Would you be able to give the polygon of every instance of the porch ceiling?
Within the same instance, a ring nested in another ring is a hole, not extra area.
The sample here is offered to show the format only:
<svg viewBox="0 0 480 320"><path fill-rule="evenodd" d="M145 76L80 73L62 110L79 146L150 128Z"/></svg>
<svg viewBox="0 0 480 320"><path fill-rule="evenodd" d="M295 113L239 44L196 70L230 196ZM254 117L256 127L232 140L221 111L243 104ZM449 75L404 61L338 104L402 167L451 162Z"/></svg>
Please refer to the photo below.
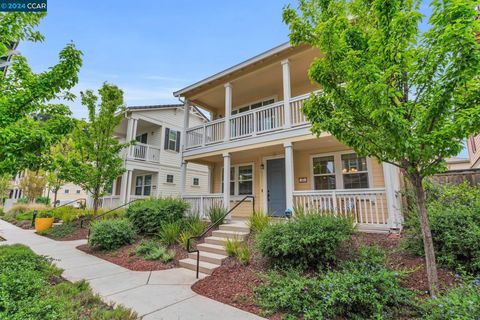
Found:
<svg viewBox="0 0 480 320"><path fill-rule="evenodd" d="M224 83L231 82L233 89L233 108L267 97L276 96L278 100L283 100L283 91L282 68L280 62L285 59L289 59L290 65L292 96L296 96L319 89L319 87L311 83L307 75L308 69L312 61L321 54L318 49L303 46L296 47L249 66L243 70L238 71L204 85L189 92L184 93L184 97L196 104L214 113L218 116L224 116L225 94Z"/></svg>
<svg viewBox="0 0 480 320"><path fill-rule="evenodd" d="M313 138L306 140L302 140L293 142L293 151L311 152L311 154L315 154L325 152L348 150L349 148L344 145L332 136L325 136L318 138ZM271 156L284 155L284 147L283 143L272 143L272 145L259 147L246 150L230 152L232 161L247 162L254 158ZM208 165L215 163L223 162L223 153L217 153L219 154L205 156L191 161L196 163Z"/></svg>

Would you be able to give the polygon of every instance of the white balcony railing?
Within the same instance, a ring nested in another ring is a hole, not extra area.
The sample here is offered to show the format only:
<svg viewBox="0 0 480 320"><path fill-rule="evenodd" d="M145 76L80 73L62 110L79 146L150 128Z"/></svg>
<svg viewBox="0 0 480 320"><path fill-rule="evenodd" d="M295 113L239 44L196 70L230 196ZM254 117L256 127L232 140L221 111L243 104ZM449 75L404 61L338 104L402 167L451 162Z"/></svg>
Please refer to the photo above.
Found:
<svg viewBox="0 0 480 320"><path fill-rule="evenodd" d="M283 100L269 105L235 115L230 118L230 140L233 140L250 137L284 129L286 120L285 113L285 106ZM190 128L186 132L187 136L186 143L186 148L189 149L219 143L225 141L225 119L220 119L198 126ZM289 108L292 127L309 124L302 112L303 103L308 98L310 94L306 94L290 99Z"/></svg>
<svg viewBox="0 0 480 320"><path fill-rule="evenodd" d="M160 160L160 149L161 148L150 145L137 142L136 144L129 147L128 153L128 157L136 160L140 160L152 162L157 162L157 164Z"/></svg>
<svg viewBox="0 0 480 320"><path fill-rule="evenodd" d="M299 208L305 210L305 212L317 212L342 216L352 216L356 224L362 224L385 225L388 223L388 210L385 189L358 189L356 190L318 190L294 191L294 204L295 208Z"/></svg>
<svg viewBox="0 0 480 320"><path fill-rule="evenodd" d="M219 206L223 206L223 194L210 194L206 195L184 195L182 198L190 205L189 212L191 214L197 214L203 219L208 219L207 215L210 208Z"/></svg>

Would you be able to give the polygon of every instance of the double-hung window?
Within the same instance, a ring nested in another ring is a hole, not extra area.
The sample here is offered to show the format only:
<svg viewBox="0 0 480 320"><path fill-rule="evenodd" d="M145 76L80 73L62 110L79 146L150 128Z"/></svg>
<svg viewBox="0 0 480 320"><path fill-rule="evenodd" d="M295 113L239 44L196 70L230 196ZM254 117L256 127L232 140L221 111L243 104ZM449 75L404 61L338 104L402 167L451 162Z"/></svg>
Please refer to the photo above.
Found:
<svg viewBox="0 0 480 320"><path fill-rule="evenodd" d="M354 153L340 154L336 153L331 155L324 155L312 158L313 176L313 186L315 190L348 189L356 189L369 188L369 178L368 165L366 157L361 157Z"/></svg>
<svg viewBox="0 0 480 320"><path fill-rule="evenodd" d="M253 164L243 164L241 165L237 165L231 166L230 171L230 195L234 196L249 195L253 194ZM222 170L222 193L224 192L223 177L223 167Z"/></svg>
<svg viewBox="0 0 480 320"><path fill-rule="evenodd" d="M135 195L144 196L149 196L151 193L151 191L152 175L147 175L143 176L137 176L135 182Z"/></svg>
<svg viewBox="0 0 480 320"><path fill-rule="evenodd" d="M342 162L342 171L344 187L346 189L369 188L369 181L368 175L367 162L365 157L360 157L353 153L351 154L345 154L341 156Z"/></svg>
<svg viewBox="0 0 480 320"><path fill-rule="evenodd" d="M177 152L179 152L180 142L180 132L172 129L166 128L165 133L165 137L164 148L165 150L169 150Z"/></svg>
<svg viewBox="0 0 480 320"><path fill-rule="evenodd" d="M324 157L313 157L313 168L314 182L314 186L316 190L321 190L336 189L336 181L334 156L328 156Z"/></svg>

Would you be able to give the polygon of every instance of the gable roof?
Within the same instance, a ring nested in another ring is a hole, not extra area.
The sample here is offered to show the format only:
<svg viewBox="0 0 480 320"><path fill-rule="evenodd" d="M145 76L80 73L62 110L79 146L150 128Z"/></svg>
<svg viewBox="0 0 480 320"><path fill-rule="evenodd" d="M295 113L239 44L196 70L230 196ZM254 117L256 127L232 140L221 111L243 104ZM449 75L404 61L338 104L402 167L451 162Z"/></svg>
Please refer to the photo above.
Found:
<svg viewBox="0 0 480 320"><path fill-rule="evenodd" d="M166 104L162 105L156 105L136 106L128 106L125 111L153 110L162 109L183 108L185 104ZM193 107L189 111L207 121L209 120L207 116L200 110L195 106L191 106Z"/></svg>

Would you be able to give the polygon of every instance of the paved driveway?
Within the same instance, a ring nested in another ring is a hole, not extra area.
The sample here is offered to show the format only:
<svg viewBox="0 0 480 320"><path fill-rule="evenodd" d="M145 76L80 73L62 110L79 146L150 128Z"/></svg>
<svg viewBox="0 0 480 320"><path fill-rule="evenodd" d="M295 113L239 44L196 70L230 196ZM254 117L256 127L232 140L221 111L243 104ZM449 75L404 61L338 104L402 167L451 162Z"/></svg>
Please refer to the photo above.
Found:
<svg viewBox="0 0 480 320"><path fill-rule="evenodd" d="M226 319L230 320L243 319L264 319L255 315L196 294L190 287L196 281L194 272L181 268L158 271L146 272L132 271L78 250L75 247L86 242L85 240L61 242L42 237L29 230L24 230L0 219L0 236L8 241L1 241L0 244L8 244L19 243L27 245L38 254L50 256L60 268L64 269L63 277L71 281L87 280L94 291L102 296L105 301L123 305L134 310L146 320L160 319L169 320Z"/></svg>

